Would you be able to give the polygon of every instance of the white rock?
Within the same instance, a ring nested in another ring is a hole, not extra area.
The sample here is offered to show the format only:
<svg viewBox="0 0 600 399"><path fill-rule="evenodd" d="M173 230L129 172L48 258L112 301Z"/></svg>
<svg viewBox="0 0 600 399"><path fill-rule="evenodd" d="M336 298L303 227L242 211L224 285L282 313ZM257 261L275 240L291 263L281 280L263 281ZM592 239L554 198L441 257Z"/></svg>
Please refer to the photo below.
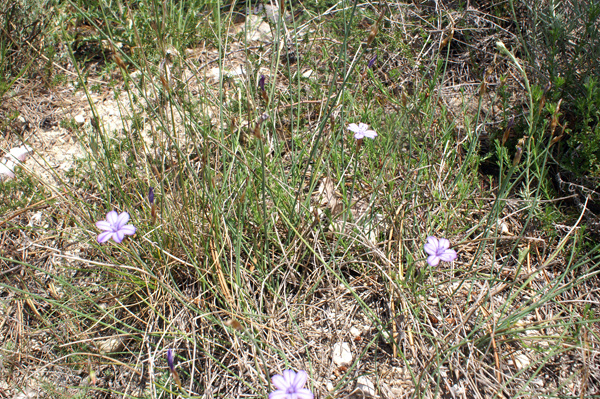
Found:
<svg viewBox="0 0 600 399"><path fill-rule="evenodd" d="M272 23L276 23L278 21L279 15L279 7L269 4L265 4L264 7L267 17Z"/></svg>
<svg viewBox="0 0 600 399"><path fill-rule="evenodd" d="M545 384L543 379L539 377L532 380L532 384L538 386L539 388L543 388Z"/></svg>
<svg viewBox="0 0 600 399"><path fill-rule="evenodd" d="M78 114L74 119L76 124L80 126L82 126L85 122L85 118L83 114Z"/></svg>
<svg viewBox="0 0 600 399"><path fill-rule="evenodd" d="M308 79L313 74L313 70L311 69L307 69L309 70L304 71L301 76L304 78Z"/></svg>
<svg viewBox="0 0 600 399"><path fill-rule="evenodd" d="M242 76L246 73L244 69L241 65L239 68L235 68L231 70L225 69L222 70L218 67L212 68L207 72L206 77L210 79L214 82L218 82L221 77L221 73L223 75L223 79L234 79Z"/></svg>
<svg viewBox="0 0 600 399"><path fill-rule="evenodd" d="M331 381L327 381L326 384L326 388L328 392L333 392L334 390L334 386L332 382Z"/></svg>
<svg viewBox="0 0 600 399"><path fill-rule="evenodd" d="M171 58L169 59L173 60L175 58L179 58L180 56L180 55L179 51L175 48L171 46L172 47L167 48L166 52L166 56Z"/></svg>
<svg viewBox="0 0 600 399"><path fill-rule="evenodd" d="M550 347L550 343L547 341L537 341L537 346L538 344L539 348L548 349Z"/></svg>
<svg viewBox="0 0 600 399"><path fill-rule="evenodd" d="M509 360L509 364L513 364L518 370L526 368L530 365L531 362L529 358L526 354L522 353L518 353L514 355L514 363L511 358L511 360Z"/></svg>
<svg viewBox="0 0 600 399"><path fill-rule="evenodd" d="M386 330L382 330L381 332L381 336L383 340L387 343L391 343L392 335Z"/></svg>
<svg viewBox="0 0 600 399"><path fill-rule="evenodd" d="M271 28L269 24L265 22L261 22L256 29L255 33L250 37L249 36L249 40L256 40L264 42L268 42L272 41L272 37Z"/></svg>
<svg viewBox="0 0 600 399"><path fill-rule="evenodd" d="M123 348L123 341L118 337L112 337L102 341L97 344L98 352L102 354L106 354L118 352Z"/></svg>
<svg viewBox="0 0 600 399"><path fill-rule="evenodd" d="M234 32L237 33L245 32L246 40L253 41L257 41L268 42L272 40L271 28L269 24L263 21L262 17L257 15L247 15L245 23L235 28Z"/></svg>
<svg viewBox="0 0 600 399"><path fill-rule="evenodd" d="M38 226L40 226L42 221L42 212L40 211L38 212L37 212L32 215L28 224L29 227Z"/></svg>
<svg viewBox="0 0 600 399"><path fill-rule="evenodd" d="M0 181L6 179L10 179L15 177L14 168L27 158L28 155L32 153L32 148L26 145L21 146L10 149L8 153L4 157L0 158Z"/></svg>
<svg viewBox="0 0 600 399"><path fill-rule="evenodd" d="M357 379L356 391L357 390L361 391L364 395L365 396L377 396L377 394L374 385L369 378L365 377L366 376L362 376Z"/></svg>
<svg viewBox="0 0 600 399"><path fill-rule="evenodd" d="M357 328L354 326L353 325L350 329L350 334L355 338L359 337L361 335L361 331Z"/></svg>
<svg viewBox="0 0 600 399"><path fill-rule="evenodd" d="M36 398L38 397L38 393L34 388L30 387L28 387L28 388L21 392L15 396L13 397L16 399L31 399Z"/></svg>
<svg viewBox="0 0 600 399"><path fill-rule="evenodd" d="M14 162L21 161L21 162L25 161L27 157L31 154L32 150L32 148L31 147L27 145L23 145L23 146L12 148L6 156L9 160L12 156Z"/></svg>
<svg viewBox="0 0 600 399"><path fill-rule="evenodd" d="M505 222L499 221L497 223L501 235L511 235L507 224Z"/></svg>
<svg viewBox="0 0 600 399"><path fill-rule="evenodd" d="M352 362L353 356L350 350L350 345L346 342L339 342L334 344L332 357L333 361L338 367L345 366L349 366Z"/></svg>
<svg viewBox="0 0 600 399"><path fill-rule="evenodd" d="M457 384L454 384L450 389L451 393L453 393L453 396L464 396L466 393L466 389L463 387Z"/></svg>
<svg viewBox="0 0 600 399"><path fill-rule="evenodd" d="M4 180L5 179L10 179L15 177L14 170L15 164L13 161L5 159L1 159L3 160L0 160L0 181Z"/></svg>

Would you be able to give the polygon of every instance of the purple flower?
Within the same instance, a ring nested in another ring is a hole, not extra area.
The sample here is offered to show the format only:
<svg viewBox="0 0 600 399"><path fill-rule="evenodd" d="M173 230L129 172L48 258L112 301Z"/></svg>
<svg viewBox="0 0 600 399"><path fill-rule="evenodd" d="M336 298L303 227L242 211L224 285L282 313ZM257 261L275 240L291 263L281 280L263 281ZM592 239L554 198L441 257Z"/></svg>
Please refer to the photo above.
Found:
<svg viewBox="0 0 600 399"><path fill-rule="evenodd" d="M174 360L174 355L172 349L169 348L167 351L167 362L172 376L179 389L181 389L181 380L176 370L175 371Z"/></svg>
<svg viewBox="0 0 600 399"><path fill-rule="evenodd" d="M440 261L449 262L453 261L457 258L457 254L455 250L449 249L450 245L449 240L443 238L439 239L430 235L427 239L427 243L423 246L425 251L429 255L427 259L428 264L433 267L437 266Z"/></svg>
<svg viewBox="0 0 600 399"><path fill-rule="evenodd" d="M513 115L509 121L508 121L507 125L507 129L512 129L514 127L515 123L514 117Z"/></svg>
<svg viewBox="0 0 600 399"><path fill-rule="evenodd" d="M373 130L369 130L369 126L367 124L363 123L359 123L358 125L354 123L352 123L348 126L348 130L354 132L354 138L358 140L363 138L365 137L373 139L377 137L377 133Z"/></svg>
<svg viewBox="0 0 600 399"><path fill-rule="evenodd" d="M98 243L103 243L107 241L111 238L117 243L121 243L125 236L126 235L134 235L137 229L132 225L126 224L130 218L129 214L126 211L118 215L116 211L112 211L107 214L106 220L96 222L96 227L105 232L99 234L97 238Z"/></svg>
<svg viewBox="0 0 600 399"><path fill-rule="evenodd" d="M150 187L148 197L150 205L153 205L154 203L154 187Z"/></svg>
<svg viewBox="0 0 600 399"><path fill-rule="evenodd" d="M265 76L261 74L258 83L258 85L261 91L264 91L265 89Z"/></svg>
<svg viewBox="0 0 600 399"><path fill-rule="evenodd" d="M368 68L372 68L376 60L377 56L376 53L373 58L370 60L369 61L367 66Z"/></svg>
<svg viewBox="0 0 600 399"><path fill-rule="evenodd" d="M301 370L297 373L291 370L286 370L280 375L276 375L272 377L272 383L278 389L269 395L269 399L313 399L314 395L310 390L303 387L307 381L308 377L307 373L305 371Z"/></svg>
<svg viewBox="0 0 600 399"><path fill-rule="evenodd" d="M169 348L167 351L167 361L169 369L173 372L175 371L174 366L174 357L172 349Z"/></svg>

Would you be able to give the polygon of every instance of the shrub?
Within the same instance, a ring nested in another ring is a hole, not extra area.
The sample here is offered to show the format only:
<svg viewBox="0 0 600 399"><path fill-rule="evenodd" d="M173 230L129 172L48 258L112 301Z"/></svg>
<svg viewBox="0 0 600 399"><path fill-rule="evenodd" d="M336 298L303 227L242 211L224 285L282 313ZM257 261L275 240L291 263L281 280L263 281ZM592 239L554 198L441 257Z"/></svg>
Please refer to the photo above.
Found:
<svg viewBox="0 0 600 399"><path fill-rule="evenodd" d="M566 124L566 136L557 156L561 166L581 176L600 177L600 134L599 119L600 91L596 77L600 75L600 65L597 61L600 57L600 35L599 31L600 3L594 0L569 0L563 1L546 0L538 2L521 1L522 9L528 16L519 20L529 21L530 25L521 31L527 32L521 38L526 58L532 67L530 73L537 73L536 80L543 86L550 83L547 99L555 104L562 99L560 124Z"/></svg>

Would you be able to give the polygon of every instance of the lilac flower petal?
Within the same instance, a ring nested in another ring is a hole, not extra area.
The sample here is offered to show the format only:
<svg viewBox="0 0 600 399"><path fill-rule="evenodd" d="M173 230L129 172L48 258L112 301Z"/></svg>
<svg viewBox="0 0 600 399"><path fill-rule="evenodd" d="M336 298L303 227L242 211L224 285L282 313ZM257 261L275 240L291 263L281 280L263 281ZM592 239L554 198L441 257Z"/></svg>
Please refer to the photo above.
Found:
<svg viewBox="0 0 600 399"><path fill-rule="evenodd" d="M128 213L126 212L124 212L117 216L116 226L117 230L121 229L129 220L130 217Z"/></svg>
<svg viewBox="0 0 600 399"><path fill-rule="evenodd" d="M286 390L289 386L282 375L276 375L272 377L272 382L275 387L281 390Z"/></svg>
<svg viewBox="0 0 600 399"><path fill-rule="evenodd" d="M120 232L121 231L126 235L131 235L135 234L137 228L132 225L125 225L120 228Z"/></svg>
<svg viewBox="0 0 600 399"><path fill-rule="evenodd" d="M155 196L154 191L154 187L149 187L149 192L148 196L149 202L151 205L154 203Z"/></svg>
<svg viewBox="0 0 600 399"><path fill-rule="evenodd" d="M432 255L427 258L427 260L428 264L432 267L436 267L439 263L440 262L440 258L439 257L435 255Z"/></svg>
<svg viewBox="0 0 600 399"><path fill-rule="evenodd" d="M106 221L112 225L112 226L116 225L117 219L118 219L118 215L116 211L113 210L108 213L106 217Z"/></svg>
<svg viewBox="0 0 600 399"><path fill-rule="evenodd" d="M450 247L450 244L449 240L442 238L440 240L439 238L438 248L438 252L442 252L444 251Z"/></svg>
<svg viewBox="0 0 600 399"><path fill-rule="evenodd" d="M435 256L437 252L437 247L433 247L432 245L426 244L425 244L424 248L425 252L429 255L431 255Z"/></svg>
<svg viewBox="0 0 600 399"><path fill-rule="evenodd" d="M97 236L97 242L99 243L103 243L107 241L113 236L113 232L111 231L105 231Z"/></svg>
<svg viewBox="0 0 600 399"><path fill-rule="evenodd" d="M289 399L288 394L285 390L276 390L269 395L269 399Z"/></svg>
<svg viewBox="0 0 600 399"><path fill-rule="evenodd" d="M451 249L446 249L442 254L438 255L439 259L442 261L446 262L450 262L454 261L457 257L457 252Z"/></svg>
<svg viewBox="0 0 600 399"><path fill-rule="evenodd" d="M314 395L313 394L309 389L304 388L302 389L297 390L296 394L298 399L314 399Z"/></svg>
<svg viewBox="0 0 600 399"><path fill-rule="evenodd" d="M360 129L358 125L354 123L350 123L352 124L349 124L348 129L349 130L356 133L360 132Z"/></svg>
<svg viewBox="0 0 600 399"><path fill-rule="evenodd" d="M121 243L125 236L125 235L121 230L117 230L117 231L113 233L113 240L118 243Z"/></svg>
<svg viewBox="0 0 600 399"><path fill-rule="evenodd" d="M305 384L307 382L308 376L306 372L302 370L300 370L295 376L293 380L292 384L298 389L302 388Z"/></svg>
<svg viewBox="0 0 600 399"><path fill-rule="evenodd" d="M287 386L288 387L292 387L296 374L293 370L284 370L283 375L283 377Z"/></svg>
<svg viewBox="0 0 600 399"><path fill-rule="evenodd" d="M368 129L368 125L364 123L360 122L358 126L359 129L363 132L364 132Z"/></svg>
<svg viewBox="0 0 600 399"><path fill-rule="evenodd" d="M376 60L377 56L377 54L376 54L372 57L373 58L369 60L367 68L372 68Z"/></svg>
<svg viewBox="0 0 600 399"><path fill-rule="evenodd" d="M434 237L430 236L427 238L427 242L424 246L425 251L430 255L434 255L437 253L438 243L438 239Z"/></svg>
<svg viewBox="0 0 600 399"><path fill-rule="evenodd" d="M112 233L112 225L108 222L104 220L102 221L100 221L96 222L95 226L101 230L106 231L110 230Z"/></svg>
<svg viewBox="0 0 600 399"><path fill-rule="evenodd" d="M377 133L373 130L367 130L364 134L364 136L369 138L374 139L376 136L377 138Z"/></svg>
<svg viewBox="0 0 600 399"><path fill-rule="evenodd" d="M172 349L169 348L167 351L167 361L169 369L172 371L174 370L174 357Z"/></svg>

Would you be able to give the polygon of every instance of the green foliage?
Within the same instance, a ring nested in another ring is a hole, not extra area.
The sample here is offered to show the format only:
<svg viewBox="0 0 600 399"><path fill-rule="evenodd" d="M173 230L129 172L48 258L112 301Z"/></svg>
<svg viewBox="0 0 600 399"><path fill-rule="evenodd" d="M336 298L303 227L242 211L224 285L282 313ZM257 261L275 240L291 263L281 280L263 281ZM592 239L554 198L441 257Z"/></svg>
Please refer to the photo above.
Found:
<svg viewBox="0 0 600 399"><path fill-rule="evenodd" d="M144 0L133 2L119 0L115 2L103 0L78 0L70 3L70 8L76 12L66 14L65 24L68 28L65 33L71 38L73 52L78 61L89 62L94 61L104 63L112 62L110 55L116 50L119 56L139 64L147 60L158 62L170 48L183 49L194 47L203 40L215 39L208 25L207 6L211 4L204 0L168 1Z"/></svg>
<svg viewBox="0 0 600 399"><path fill-rule="evenodd" d="M567 166L572 170L580 174L588 174L594 177L600 177L600 91L597 78L593 77L588 77L588 81L584 85L585 92L582 97L575 99L574 103L575 107L575 112L578 117L575 127L571 129L567 152L563 158L563 164Z"/></svg>
<svg viewBox="0 0 600 399"><path fill-rule="evenodd" d="M599 154L600 135L598 106L600 102L600 93L596 77L600 75L600 65L597 61L600 57L600 34L598 27L600 20L600 3L593 0L579 0L559 1L550 0L539 2L521 2L522 7L526 10L529 34L522 36L524 48L533 70L540 71L537 80L543 84L550 83L547 98L555 103L562 99L560 125L566 124L566 131L570 133L570 137L561 149L560 160L562 166L580 175L590 175L597 176L600 172Z"/></svg>
<svg viewBox="0 0 600 399"><path fill-rule="evenodd" d="M24 75L33 67L34 72L45 64L39 62L41 49L45 47L53 47L52 38L44 34L46 30L48 22L53 16L47 9L51 9L49 1L41 0L36 1L16 0L14 1L0 2L0 96L7 92L18 78ZM47 42L42 44L42 39Z"/></svg>
<svg viewBox="0 0 600 399"><path fill-rule="evenodd" d="M8 214L14 209L19 209L28 206L30 203L39 201L47 194L39 182L37 182L35 178L28 174L23 172L21 166L15 166L15 174L19 177L0 182L0 190L2 190L3 194L0 198L0 214L4 215Z"/></svg>

